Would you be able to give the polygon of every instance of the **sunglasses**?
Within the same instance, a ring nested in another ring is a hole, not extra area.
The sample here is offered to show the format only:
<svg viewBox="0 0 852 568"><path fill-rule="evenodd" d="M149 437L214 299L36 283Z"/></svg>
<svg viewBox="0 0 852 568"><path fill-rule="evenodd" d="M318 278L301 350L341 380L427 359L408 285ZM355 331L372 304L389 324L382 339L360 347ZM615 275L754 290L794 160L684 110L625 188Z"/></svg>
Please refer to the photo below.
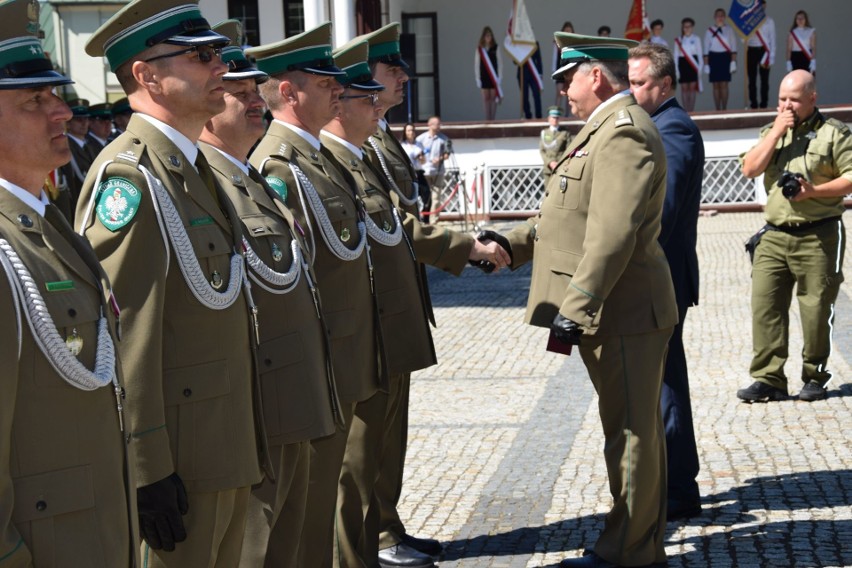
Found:
<svg viewBox="0 0 852 568"><path fill-rule="evenodd" d="M359 95L344 95L340 96L340 100L351 99L370 99L370 103L374 106L377 104L379 96L377 92L372 92L374 93Z"/></svg>
<svg viewBox="0 0 852 568"><path fill-rule="evenodd" d="M193 46L186 49L156 56L144 60L142 61L148 63L154 61L192 53L197 53L198 61L204 64L212 62L214 57L221 58L222 48L215 48L208 45L203 45L201 46Z"/></svg>

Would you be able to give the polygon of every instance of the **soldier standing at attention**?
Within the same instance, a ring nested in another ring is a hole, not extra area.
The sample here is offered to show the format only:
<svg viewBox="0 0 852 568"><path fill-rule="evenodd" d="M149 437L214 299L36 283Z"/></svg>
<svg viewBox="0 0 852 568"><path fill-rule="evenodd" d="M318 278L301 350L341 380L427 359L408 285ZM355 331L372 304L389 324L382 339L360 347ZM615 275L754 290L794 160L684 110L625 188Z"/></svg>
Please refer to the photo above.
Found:
<svg viewBox="0 0 852 568"><path fill-rule="evenodd" d="M241 566L247 567L296 568L299 539L307 508L313 505L307 501L310 458L310 439L332 435L341 417L332 373L327 334L323 320L315 276L309 264L310 254L291 213L257 170L247 162L248 153L265 131L263 119L265 107L257 86L268 79L268 75L255 67L244 57L241 26L238 20L230 20L213 27L215 31L231 38L231 44L223 50L223 60L230 68L224 76L226 110L209 120L201 136L201 150L207 158L217 179L231 200L246 228L246 249L253 294L259 308L260 336L258 355L266 428L276 482L266 480L252 492Z"/></svg>
<svg viewBox="0 0 852 568"><path fill-rule="evenodd" d="M266 458L252 351L257 332L256 309L244 284L243 236L239 217L195 144L206 122L225 109L222 77L228 68L220 59L221 48L230 40L211 31L195 2L178 4L173 0L133 0L95 31L85 47L90 56L107 58L135 111L125 132L103 150L89 173L77 210L78 229L92 242L123 304L121 356L127 368L128 428L136 446L138 465L135 471L145 563L150 567L237 566L240 558L251 486L260 482Z"/></svg>
<svg viewBox="0 0 852 568"><path fill-rule="evenodd" d="M558 106L551 106L548 110L548 127L541 131L540 136L539 152L543 163L542 175L544 179L544 185L546 186L554 169L568 145L572 139L571 135L566 129L559 126L559 120L562 115L562 109Z"/></svg>
<svg viewBox="0 0 852 568"><path fill-rule="evenodd" d="M557 32L554 36L561 50L561 66L555 74L563 74L573 115L586 122L557 165L547 187L540 214L508 233L515 266L534 261L526 319L531 325L550 328L552 342L577 346L599 397L599 411L605 438L604 453L613 503L597 542L584 557L562 560L561 567L665 566L666 490L666 457L660 398L667 345L678 317L671 275L663 249L658 242L666 190L665 150L654 122L628 92L628 48L638 44L624 39L600 38Z"/></svg>
<svg viewBox="0 0 852 568"><path fill-rule="evenodd" d="M77 234L41 188L47 173L69 161L70 151L64 129L72 114L67 105L53 93L55 87L73 82L54 70L38 39L38 3L14 0L0 3L0 243L0 397L0 563L4 566L41 566L74 565L108 568L137 566L135 491L126 478L128 450L123 433L121 376L115 350L118 308L107 278L89 244Z"/></svg>

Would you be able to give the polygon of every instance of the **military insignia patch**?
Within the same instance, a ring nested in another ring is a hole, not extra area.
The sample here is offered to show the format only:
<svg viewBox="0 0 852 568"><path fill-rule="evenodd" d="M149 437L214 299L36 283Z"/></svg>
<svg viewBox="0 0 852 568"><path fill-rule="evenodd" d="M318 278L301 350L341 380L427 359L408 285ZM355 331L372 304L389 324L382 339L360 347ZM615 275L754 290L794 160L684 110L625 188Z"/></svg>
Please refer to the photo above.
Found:
<svg viewBox="0 0 852 568"><path fill-rule="evenodd" d="M266 177L266 181L279 197L284 201L286 201L287 193L287 186L285 181L280 178L274 176Z"/></svg>
<svg viewBox="0 0 852 568"><path fill-rule="evenodd" d="M99 220L106 228L113 232L117 231L129 223L136 216L141 199L141 191L131 182L124 178L114 177L106 180L99 185L96 213Z"/></svg>

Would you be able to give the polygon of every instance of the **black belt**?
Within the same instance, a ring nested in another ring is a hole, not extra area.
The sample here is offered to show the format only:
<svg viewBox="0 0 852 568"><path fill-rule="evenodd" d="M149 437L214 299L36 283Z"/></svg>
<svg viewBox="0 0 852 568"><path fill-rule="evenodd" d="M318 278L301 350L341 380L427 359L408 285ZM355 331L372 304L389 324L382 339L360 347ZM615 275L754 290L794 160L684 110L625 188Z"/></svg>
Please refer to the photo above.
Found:
<svg viewBox="0 0 852 568"><path fill-rule="evenodd" d="M792 234L794 234L810 230L818 227L827 224L840 220L841 216L837 216L828 218L798 223L790 223L782 225L775 225L771 223L767 223L767 226L774 230Z"/></svg>

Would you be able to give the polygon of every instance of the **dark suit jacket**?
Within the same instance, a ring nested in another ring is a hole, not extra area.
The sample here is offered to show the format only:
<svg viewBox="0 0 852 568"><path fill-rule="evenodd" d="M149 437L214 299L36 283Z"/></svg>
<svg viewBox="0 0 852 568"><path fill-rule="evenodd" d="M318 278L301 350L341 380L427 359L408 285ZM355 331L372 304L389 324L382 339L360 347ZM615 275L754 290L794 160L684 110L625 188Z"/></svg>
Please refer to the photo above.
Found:
<svg viewBox="0 0 852 568"><path fill-rule="evenodd" d="M652 119L660 132L667 159L667 184L661 231L659 239L669 263L678 307L680 311L699 303L699 273L696 249L697 223L699 211L705 157L703 140L698 128L673 96L661 105L652 115Z"/></svg>

